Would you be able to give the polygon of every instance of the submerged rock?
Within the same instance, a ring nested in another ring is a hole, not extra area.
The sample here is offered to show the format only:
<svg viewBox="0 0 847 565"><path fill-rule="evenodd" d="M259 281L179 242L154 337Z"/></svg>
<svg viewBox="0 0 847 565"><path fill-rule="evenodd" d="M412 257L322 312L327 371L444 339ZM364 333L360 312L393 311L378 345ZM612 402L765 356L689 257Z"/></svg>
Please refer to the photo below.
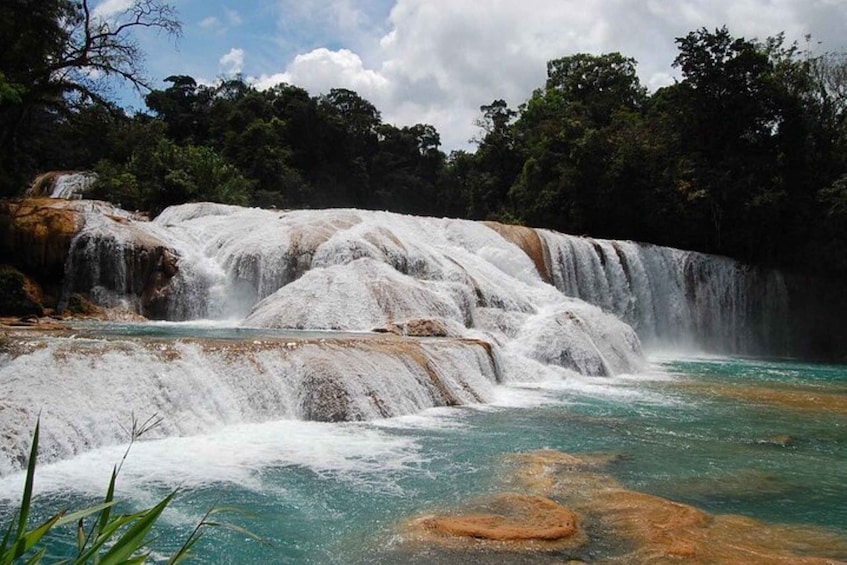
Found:
<svg viewBox="0 0 847 565"><path fill-rule="evenodd" d="M579 526L579 518L574 512L546 497L507 493L477 503L473 513L450 515L432 515L420 517L410 522L409 528L413 535L438 543L478 545L484 543L502 544L509 549L545 549L580 546L585 540L585 536Z"/></svg>
<svg viewBox="0 0 847 565"><path fill-rule="evenodd" d="M550 497L567 505L596 527L594 536L600 535L603 539L592 538L587 544L597 543L607 548L605 557L595 561L599 563L669 563L682 561L689 563L816 565L834 564L847 557L847 538L819 528L762 523L746 517L733 515L713 515L695 507L650 494L629 489L602 470L602 460L543 451L511 456L508 461L515 466L514 481L533 494Z"/></svg>

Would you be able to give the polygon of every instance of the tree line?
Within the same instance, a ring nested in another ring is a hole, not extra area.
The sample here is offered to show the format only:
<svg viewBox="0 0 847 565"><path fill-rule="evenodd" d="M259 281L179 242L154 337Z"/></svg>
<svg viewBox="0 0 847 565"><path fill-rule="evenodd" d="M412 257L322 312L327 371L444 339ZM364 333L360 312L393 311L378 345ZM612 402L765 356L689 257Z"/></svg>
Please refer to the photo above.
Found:
<svg viewBox="0 0 847 565"><path fill-rule="evenodd" d="M170 204L200 200L278 208L345 207L384 209L405 213L505 221L600 237L628 239L728 255L751 262L816 273L847 275L847 55L835 53L814 54L779 35L761 41L734 37L727 28L696 30L676 40L679 80L650 94L638 79L635 60L619 53L570 55L548 62L546 82L516 109L498 99L480 107L475 151L442 152L438 131L429 123L400 127L383 122L378 108L352 90L338 88L317 97L290 83L260 91L239 76L206 86L183 74L166 78L167 87L148 91L145 112L128 115L97 90L96 73L127 78L143 87L125 28L109 27L90 18L86 2L11 0L0 11L0 91L0 191L15 195L38 171L62 169L95 170L99 176L94 195L133 209L156 213ZM147 24L178 33L174 15L153 0L135 0L123 23Z"/></svg>

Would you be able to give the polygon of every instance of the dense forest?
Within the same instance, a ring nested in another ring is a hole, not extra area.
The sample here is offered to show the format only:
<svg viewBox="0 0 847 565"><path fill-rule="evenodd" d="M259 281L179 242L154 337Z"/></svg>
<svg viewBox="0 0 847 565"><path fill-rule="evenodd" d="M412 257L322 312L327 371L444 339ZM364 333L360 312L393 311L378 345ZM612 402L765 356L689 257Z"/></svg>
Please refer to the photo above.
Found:
<svg viewBox="0 0 847 565"><path fill-rule="evenodd" d="M122 28L91 19L86 2L11 0L0 5L0 196L18 195L37 173L48 170L92 170L99 173L93 196L154 214L170 204L200 200L279 208L358 207L417 214L499 220L600 237L632 239L720 254L803 272L847 275L847 54L817 54L776 36L761 40L736 37L727 29L699 29L676 39L679 80L652 93L640 84L635 60L619 53L566 55L547 64L547 81L516 109L499 99L481 105L475 151L442 152L438 131L428 123L401 127L383 122L379 110L355 92L340 87L317 97L290 83L260 91L239 76L208 87L184 75L166 77L167 88L146 90L146 112L128 115L99 87L98 77L118 76L144 89L137 48L129 34L134 26L156 27L175 34L180 27L169 7L152 0L135 0Z"/></svg>

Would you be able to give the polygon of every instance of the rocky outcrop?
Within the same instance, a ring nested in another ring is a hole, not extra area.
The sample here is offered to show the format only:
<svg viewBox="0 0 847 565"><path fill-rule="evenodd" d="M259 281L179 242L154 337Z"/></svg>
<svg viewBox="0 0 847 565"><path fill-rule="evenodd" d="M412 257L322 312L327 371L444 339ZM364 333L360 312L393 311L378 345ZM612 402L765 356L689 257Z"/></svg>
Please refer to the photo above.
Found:
<svg viewBox="0 0 847 565"><path fill-rule="evenodd" d="M236 331L228 337L184 337L164 340L154 327L148 335L103 338L102 328L88 326L40 331L11 328L0 333L0 462L0 476L20 469L29 451L32 425L41 414L40 460L51 461L67 458L100 447L122 443L127 439L119 424L129 414L158 415L164 420L153 433L158 437L202 434L229 425L290 419L326 422L361 421L414 414L433 407L469 405L493 401L495 384L502 379L488 349L478 341L453 339L416 339L393 336L318 334L310 338L296 335L248 338Z"/></svg>
<svg viewBox="0 0 847 565"><path fill-rule="evenodd" d="M449 324L442 320L426 319L412 319L404 321L391 323L383 327L376 328L372 331L379 333L388 333L401 336L412 337L461 337L461 330L455 327L451 328Z"/></svg>
<svg viewBox="0 0 847 565"><path fill-rule="evenodd" d="M548 266L547 253L543 241L535 229L523 226L502 224L498 222L486 221L485 225L492 229L508 241L518 246L533 262L539 274L545 282L552 283L552 278Z"/></svg>
<svg viewBox="0 0 847 565"><path fill-rule="evenodd" d="M54 282L62 279L70 245L83 226L82 203L42 198L0 202L0 262L10 264L40 281Z"/></svg>
<svg viewBox="0 0 847 565"><path fill-rule="evenodd" d="M462 544L476 546L483 544L497 544L513 549L547 549L555 547L577 547L583 544L586 538L579 526L578 516L571 510L546 497L511 493L504 493L478 503L479 511L466 514L424 516L410 522L410 530L416 535L433 542L451 545Z"/></svg>
<svg viewBox="0 0 847 565"><path fill-rule="evenodd" d="M103 202L44 198L0 201L0 264L4 263L19 271L27 285L17 284L25 291L43 289L43 297L32 293L30 302L61 310L67 308L73 294L79 292L100 306L112 306L106 296L110 293L123 296L129 294L139 297L135 307L140 313L156 316L165 295L169 292L169 283L178 270L178 253L166 243L139 226L130 214ZM20 315L21 309L10 305L0 307L1 314ZM42 314L37 308L24 308L29 313ZM116 268L115 256L120 260Z"/></svg>
<svg viewBox="0 0 847 565"><path fill-rule="evenodd" d="M92 172L62 171L49 171L36 177L24 195L28 197L40 197L70 199L82 198L91 188L96 181L97 175Z"/></svg>
<svg viewBox="0 0 847 565"><path fill-rule="evenodd" d="M514 477L517 483L536 496L547 496L569 506L595 526L595 530L607 539L603 542L607 547L618 546L621 552L604 559L605 563L667 563L684 561L692 563L824 565L839 562L847 552L847 541L844 537L820 528L762 523L743 516L711 514L695 507L650 494L629 489L603 470L602 458L577 456L551 451L540 451L511 456L510 461L517 465Z"/></svg>

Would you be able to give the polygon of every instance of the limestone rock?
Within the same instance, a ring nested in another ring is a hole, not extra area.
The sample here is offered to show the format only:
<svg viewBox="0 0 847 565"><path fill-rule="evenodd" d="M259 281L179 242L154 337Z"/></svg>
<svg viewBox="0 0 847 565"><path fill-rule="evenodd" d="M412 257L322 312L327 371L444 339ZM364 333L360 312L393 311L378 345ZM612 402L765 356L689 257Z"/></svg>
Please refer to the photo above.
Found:
<svg viewBox="0 0 847 565"><path fill-rule="evenodd" d="M178 270L178 253L166 243L139 226L132 215L103 202L41 198L0 201L0 263L7 263L30 277L51 296L50 305L56 305L58 310L66 309L72 293L80 293L100 306L115 306L104 299L104 292L139 297L136 306L140 313L161 317L163 297L167 294L169 283Z"/></svg>
<svg viewBox="0 0 847 565"><path fill-rule="evenodd" d="M535 265L538 272L544 281L550 283L552 279L547 263L547 253L543 241L538 234L535 229L523 226L502 224L498 222L488 221L483 223L495 231L508 241L516 245L530 257Z"/></svg>
<svg viewBox="0 0 847 565"><path fill-rule="evenodd" d="M79 203L52 199L29 199L14 201L0 201L0 261L11 264L40 281L56 281L61 279L71 242L83 226L83 219Z"/></svg>
<svg viewBox="0 0 847 565"><path fill-rule="evenodd" d="M373 330L379 333L388 333L402 336L413 337L458 337L461 333L450 328L449 324L442 320L428 319L414 319L401 322L394 322L380 328Z"/></svg>
<svg viewBox="0 0 847 565"><path fill-rule="evenodd" d="M463 544L498 543L507 545L511 549L544 549L553 546L579 547L586 539L579 526L578 516L571 510L546 497L509 493L504 493L478 505L480 511L457 515L425 516L411 522L410 528L424 539L451 544Z"/></svg>

